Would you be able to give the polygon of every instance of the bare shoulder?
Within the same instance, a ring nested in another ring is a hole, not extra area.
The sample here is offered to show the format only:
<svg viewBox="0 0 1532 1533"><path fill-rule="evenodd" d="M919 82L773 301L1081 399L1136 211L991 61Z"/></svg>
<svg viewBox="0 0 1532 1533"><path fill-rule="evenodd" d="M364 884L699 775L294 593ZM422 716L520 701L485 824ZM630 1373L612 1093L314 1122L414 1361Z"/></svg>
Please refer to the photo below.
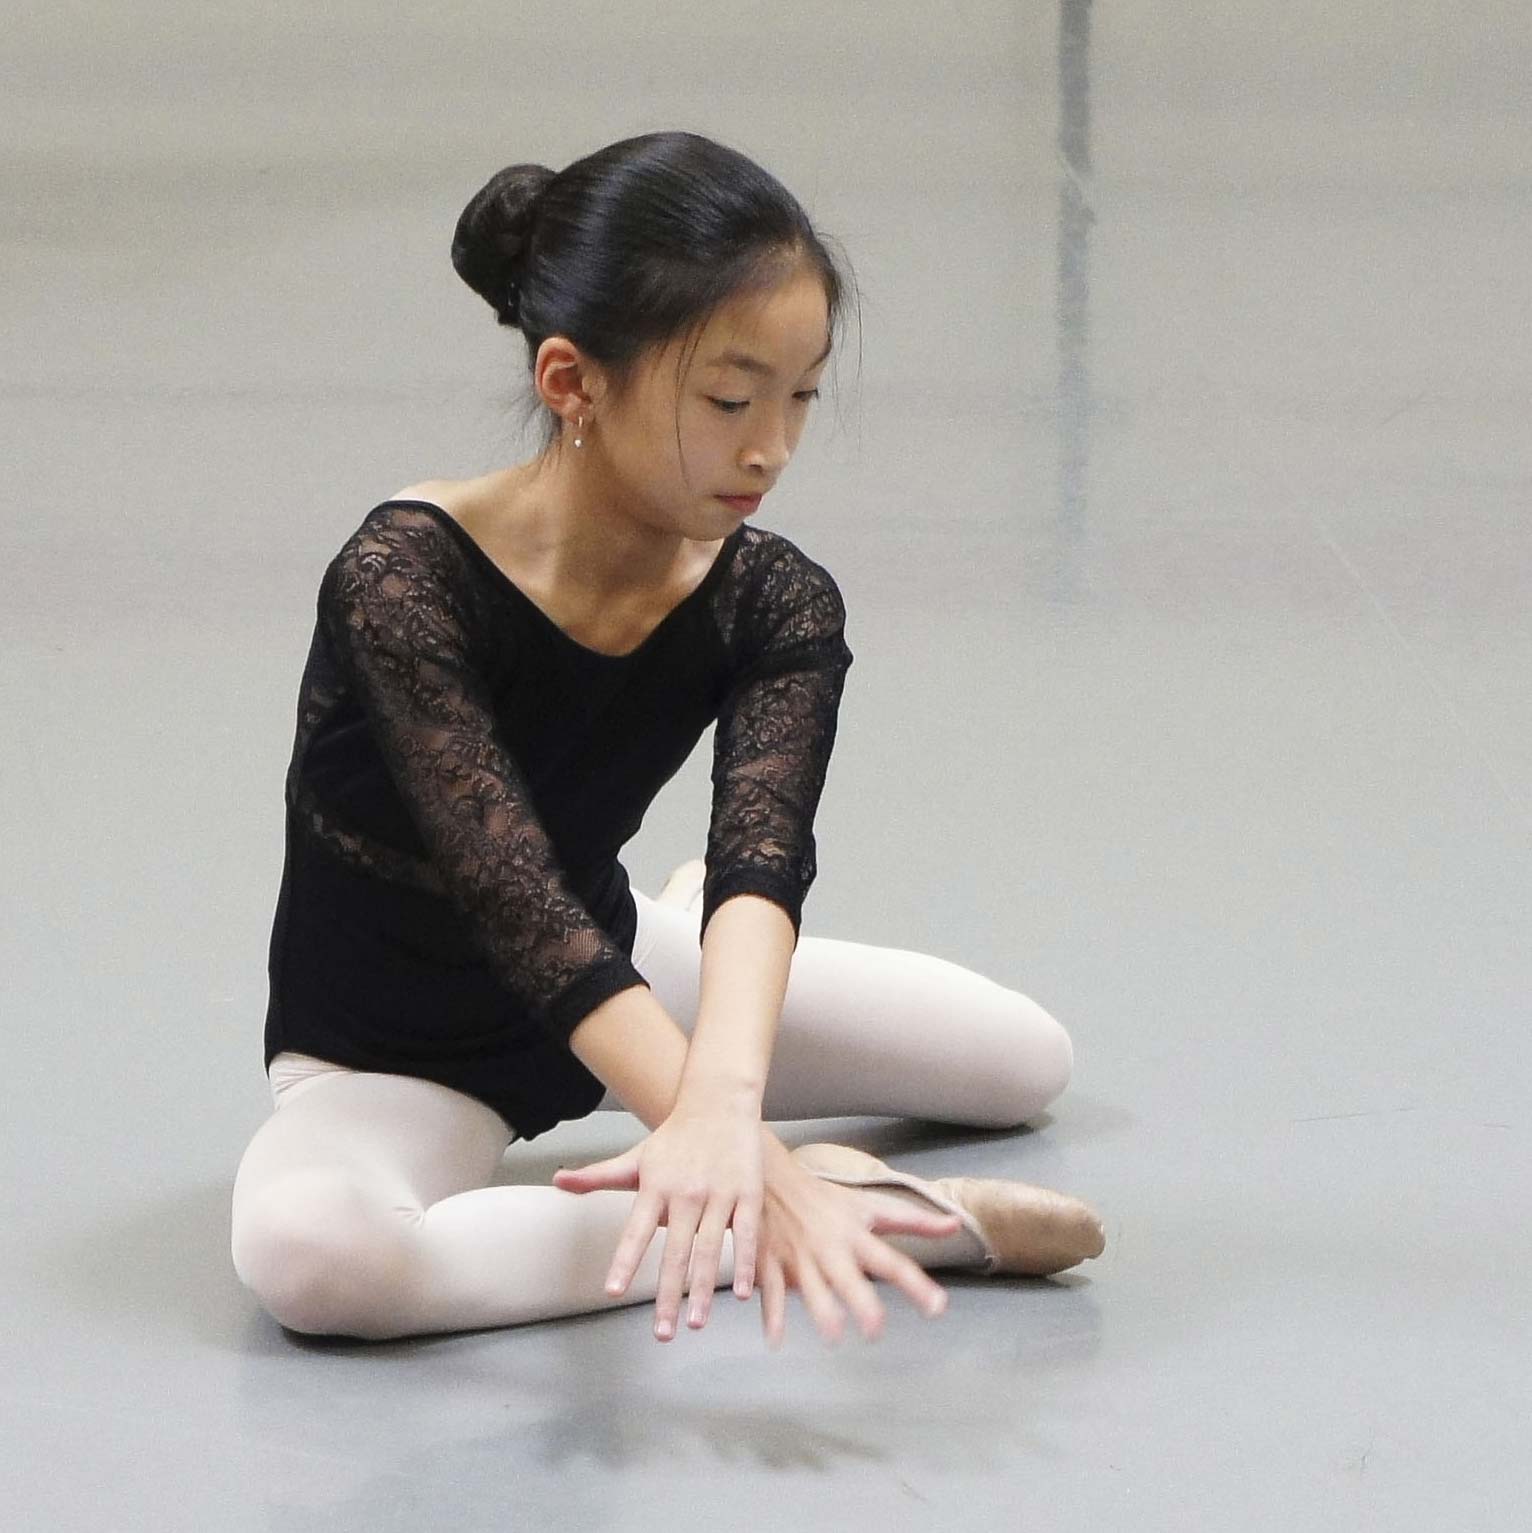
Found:
<svg viewBox="0 0 1532 1533"><path fill-rule="evenodd" d="M396 500L423 500L439 506L455 519L461 520L461 509L465 499L466 482L449 480L427 480L408 486L396 492L389 498Z"/></svg>
<svg viewBox="0 0 1532 1533"><path fill-rule="evenodd" d="M513 519L509 513L513 504L511 474L493 472L473 479L437 479L421 481L398 492L394 498L424 500L437 505L492 554L503 549Z"/></svg>

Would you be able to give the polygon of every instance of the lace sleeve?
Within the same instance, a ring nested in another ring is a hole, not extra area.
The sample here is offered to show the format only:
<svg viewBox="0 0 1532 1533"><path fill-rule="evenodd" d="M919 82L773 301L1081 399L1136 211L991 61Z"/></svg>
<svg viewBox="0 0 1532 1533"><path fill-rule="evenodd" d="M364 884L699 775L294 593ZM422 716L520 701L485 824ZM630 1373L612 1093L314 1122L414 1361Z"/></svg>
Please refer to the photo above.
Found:
<svg viewBox="0 0 1532 1533"><path fill-rule="evenodd" d="M813 826L836 734L840 698L853 656L844 639L845 607L839 590L829 573L790 546L768 569L758 601L753 656L733 680L720 708L714 744L713 793L699 942L718 907L731 896L748 893L772 899L790 914L797 945L803 901L818 871Z"/></svg>
<svg viewBox="0 0 1532 1533"><path fill-rule="evenodd" d="M321 587L319 611L344 677L355 691L393 779L457 908L497 975L541 1027L565 1044L579 1021L611 996L646 981L571 892L516 761L500 740L486 684L474 663L470 622L443 557L442 528L425 513L404 508L366 522L330 564Z"/></svg>

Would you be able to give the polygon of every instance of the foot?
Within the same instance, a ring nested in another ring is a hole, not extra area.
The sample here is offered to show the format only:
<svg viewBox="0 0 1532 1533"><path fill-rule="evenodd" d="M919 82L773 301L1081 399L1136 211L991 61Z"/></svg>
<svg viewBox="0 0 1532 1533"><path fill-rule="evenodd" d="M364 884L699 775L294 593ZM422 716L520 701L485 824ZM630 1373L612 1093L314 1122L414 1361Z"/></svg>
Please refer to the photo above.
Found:
<svg viewBox="0 0 1532 1533"><path fill-rule="evenodd" d="M1079 1199L1019 1181L989 1178L953 1177L928 1181L892 1169L872 1155L848 1146L817 1144L800 1146L791 1153L808 1169L848 1185L893 1185L910 1189L945 1210L956 1204L981 1238L987 1252L987 1272L1040 1276L1053 1274L1101 1254L1105 1244L1101 1220Z"/></svg>
<svg viewBox="0 0 1532 1533"><path fill-rule="evenodd" d="M930 1185L972 1213L997 1259L992 1271L1041 1276L1056 1273L1102 1254L1105 1247L1104 1227L1099 1217L1081 1199L1016 1180L961 1177L934 1178Z"/></svg>
<svg viewBox="0 0 1532 1533"><path fill-rule="evenodd" d="M656 898L657 902L672 905L682 909L690 909L701 894L706 872L704 859L699 858L685 862L674 870Z"/></svg>

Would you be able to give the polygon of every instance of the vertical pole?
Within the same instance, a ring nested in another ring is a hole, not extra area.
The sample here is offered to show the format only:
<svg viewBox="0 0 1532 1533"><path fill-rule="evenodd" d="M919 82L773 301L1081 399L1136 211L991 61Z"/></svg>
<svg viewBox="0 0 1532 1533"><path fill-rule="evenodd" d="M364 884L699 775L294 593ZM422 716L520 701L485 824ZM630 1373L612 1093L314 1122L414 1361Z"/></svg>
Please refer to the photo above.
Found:
<svg viewBox="0 0 1532 1533"><path fill-rule="evenodd" d="M1058 504L1056 577L1067 587L1074 561L1072 555L1084 531L1091 405L1089 367L1089 228L1094 219L1087 197L1091 169L1090 146L1089 46L1091 0L1061 0L1058 51L1059 101L1058 147L1060 170L1057 269L1059 499Z"/></svg>

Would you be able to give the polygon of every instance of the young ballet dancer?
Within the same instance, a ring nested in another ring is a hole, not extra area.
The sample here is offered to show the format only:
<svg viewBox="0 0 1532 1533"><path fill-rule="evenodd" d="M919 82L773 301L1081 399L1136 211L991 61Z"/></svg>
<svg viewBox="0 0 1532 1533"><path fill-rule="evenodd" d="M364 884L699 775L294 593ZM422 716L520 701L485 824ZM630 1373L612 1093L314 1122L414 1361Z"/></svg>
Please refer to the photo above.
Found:
<svg viewBox="0 0 1532 1533"><path fill-rule="evenodd" d="M743 154L691 132L659 132L614 143L558 171L527 163L501 170L465 207L451 248L455 269L526 341L541 448L531 460L469 479L420 482L373 507L323 572L285 788L285 860L271 937L265 1053L275 1108L243 1155L232 1196L235 1271L275 1319L295 1332L374 1338L503 1326L656 1299L656 1337L673 1337L685 1292L692 1328L704 1326L716 1287L760 1296L767 1345L782 1343L787 1290L795 1288L827 1343L841 1337L846 1308L869 1339L886 1318L871 1278L889 1281L931 1317L946 1301L927 1269L1053 1274L1103 1250L1101 1221L1079 1200L1012 1180L913 1177L847 1145L783 1146L767 1122L837 1115L898 1115L994 1128L1021 1125L1065 1089L1073 1051L1063 1027L1024 995L937 957L800 933L802 904L817 871L814 827L851 654L836 580L789 539L751 520L794 454L845 309L847 283L806 213L779 181ZM657 793L716 720L707 855L678 867L655 899L632 887L618 856ZM628 1152L537 1186L490 1185L507 1145L598 1109L633 1112L650 1132Z"/></svg>

